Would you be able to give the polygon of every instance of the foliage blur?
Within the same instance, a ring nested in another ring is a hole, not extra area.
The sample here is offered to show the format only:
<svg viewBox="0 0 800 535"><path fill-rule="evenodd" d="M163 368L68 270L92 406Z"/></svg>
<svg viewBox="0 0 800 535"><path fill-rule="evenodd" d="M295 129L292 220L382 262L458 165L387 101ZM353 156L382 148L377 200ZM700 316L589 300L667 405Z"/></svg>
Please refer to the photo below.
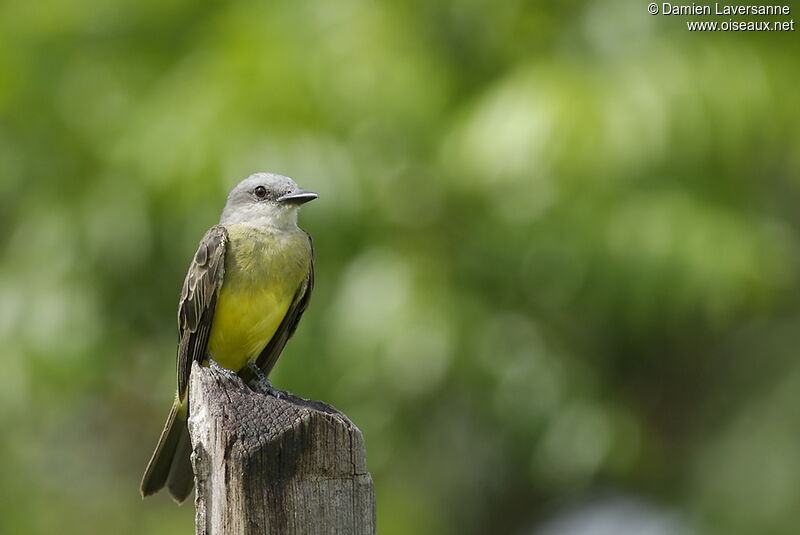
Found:
<svg viewBox="0 0 800 535"><path fill-rule="evenodd" d="M142 502L137 485L174 393L175 311L179 288L198 239L217 219L229 187L255 170L285 173L321 195L300 214L318 249L317 287L309 310L272 377L279 387L337 405L363 429L376 488L381 534L584 533L577 526L608 506L619 516L602 516L612 533L643 533L632 518L669 518L660 533L791 534L800 518L800 399L798 238L800 233L800 47L796 33L688 33L682 18L648 15L641 1L386 1L236 2L11 0L0 4L0 360L0 533L189 534L194 524L192 503L178 508L163 494Z"/></svg>

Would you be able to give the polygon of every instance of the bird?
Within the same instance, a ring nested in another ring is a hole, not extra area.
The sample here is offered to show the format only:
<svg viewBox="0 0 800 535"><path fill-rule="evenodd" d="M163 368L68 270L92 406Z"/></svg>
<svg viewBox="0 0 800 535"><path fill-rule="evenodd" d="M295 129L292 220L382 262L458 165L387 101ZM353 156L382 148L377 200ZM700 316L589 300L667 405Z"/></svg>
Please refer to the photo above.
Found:
<svg viewBox="0 0 800 535"><path fill-rule="evenodd" d="M191 262L182 287L178 305L177 392L162 432L142 478L140 491L143 498L166 487L173 500L179 504L186 500L194 487L194 476L190 460L191 446L187 423L189 414L188 383L193 362L217 366L244 375L254 375L266 382L269 374L306 310L314 284L314 248L310 235L299 227L297 222L300 206L319 197L316 193L301 189L291 178L277 174L257 172L238 183L229 194L219 222L205 233Z"/></svg>

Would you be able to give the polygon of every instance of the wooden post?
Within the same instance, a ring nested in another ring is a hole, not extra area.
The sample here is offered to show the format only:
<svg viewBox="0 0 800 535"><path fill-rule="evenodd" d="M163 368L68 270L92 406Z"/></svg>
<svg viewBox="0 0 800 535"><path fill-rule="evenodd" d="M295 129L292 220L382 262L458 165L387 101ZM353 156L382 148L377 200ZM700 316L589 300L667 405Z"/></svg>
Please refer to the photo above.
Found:
<svg viewBox="0 0 800 535"><path fill-rule="evenodd" d="M218 368L203 367L195 364L191 372L189 428L193 447L192 461L195 473L196 493L196 531L198 535L224 535L275 534L288 535L333 534L371 535L375 533L375 505L372 478L366 470L364 441L360 431L346 416L327 404L303 399L287 393L280 398L254 391L234 374Z"/></svg>

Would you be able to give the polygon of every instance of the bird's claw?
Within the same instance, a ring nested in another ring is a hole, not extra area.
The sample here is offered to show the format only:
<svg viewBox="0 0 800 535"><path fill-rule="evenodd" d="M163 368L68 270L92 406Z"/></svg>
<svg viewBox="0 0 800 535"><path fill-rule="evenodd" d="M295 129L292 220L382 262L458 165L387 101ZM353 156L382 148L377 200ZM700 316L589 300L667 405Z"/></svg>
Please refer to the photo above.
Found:
<svg viewBox="0 0 800 535"><path fill-rule="evenodd" d="M217 362L210 358L208 360L209 368L215 371L223 374L229 377L233 377L237 375L235 371L229 369L221 366Z"/></svg>
<svg viewBox="0 0 800 535"><path fill-rule="evenodd" d="M251 387L254 387L254 390L274 397L277 399L281 399L285 396L285 392L275 388L261 369L254 363L248 363L248 366L251 371L253 376L249 382Z"/></svg>

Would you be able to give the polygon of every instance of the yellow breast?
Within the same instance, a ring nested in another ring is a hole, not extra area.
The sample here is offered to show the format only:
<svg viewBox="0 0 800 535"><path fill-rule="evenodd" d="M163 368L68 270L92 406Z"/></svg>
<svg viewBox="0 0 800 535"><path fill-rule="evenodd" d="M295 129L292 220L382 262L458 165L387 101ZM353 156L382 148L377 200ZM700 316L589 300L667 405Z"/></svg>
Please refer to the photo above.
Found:
<svg viewBox="0 0 800 535"><path fill-rule="evenodd" d="M282 231L266 230L243 225L233 225L227 228L229 238L225 261L225 278L218 297L208 344L208 350L212 358L221 366L236 371L241 370L249 361L254 361L272 338L291 305L296 292L307 276L310 267L311 251L307 236L301 231Z"/></svg>

